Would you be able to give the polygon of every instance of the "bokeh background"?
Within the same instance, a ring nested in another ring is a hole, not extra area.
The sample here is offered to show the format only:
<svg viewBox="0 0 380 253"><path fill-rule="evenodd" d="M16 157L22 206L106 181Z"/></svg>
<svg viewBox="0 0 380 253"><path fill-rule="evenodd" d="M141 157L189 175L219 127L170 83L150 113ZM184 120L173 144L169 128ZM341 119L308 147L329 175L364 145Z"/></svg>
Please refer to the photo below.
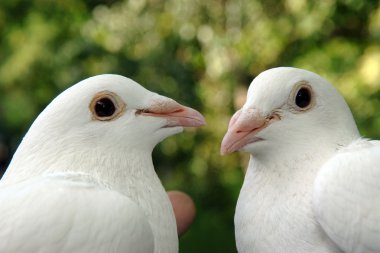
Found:
<svg viewBox="0 0 380 253"><path fill-rule="evenodd" d="M265 69L278 66L292 66L304 68L318 73L332 82L342 93L351 107L362 134L367 137L380 138L380 9L378 0L330 0L322 1L288 0L281 1L273 0L127 0L123 1L111 0L82 1L74 0L1 0L0 7L0 168L4 171L22 137L40 111L61 91L84 78L101 73L116 73L130 77L149 89L173 98L204 113L209 125L201 129L191 130L166 140L154 150L154 160L157 171L166 188L186 191L195 200L198 211L197 217L191 229L180 241L180 252L236 252L233 229L233 218L234 208L243 179L248 156L238 153L221 158L219 151L219 146L231 114L244 103L246 90L252 79Z"/></svg>

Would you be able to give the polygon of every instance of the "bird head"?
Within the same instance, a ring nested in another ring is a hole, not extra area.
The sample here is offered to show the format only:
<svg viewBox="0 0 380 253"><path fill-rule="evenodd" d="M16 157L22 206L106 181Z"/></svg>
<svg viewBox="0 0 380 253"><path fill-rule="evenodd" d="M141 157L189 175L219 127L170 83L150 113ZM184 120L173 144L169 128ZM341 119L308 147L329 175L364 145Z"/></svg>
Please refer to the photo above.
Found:
<svg viewBox="0 0 380 253"><path fill-rule="evenodd" d="M205 121L202 115L194 109L181 105L172 99L154 93L144 88L132 80L118 75L105 74L86 79L69 88L56 97L35 120L16 152L11 165L24 164L44 164L53 168L53 164L61 164L63 159L65 164L86 163L84 158L87 157L98 162L113 154L142 153L151 153L156 144L167 137L181 132L184 127L195 127L204 125Z"/></svg>
<svg viewBox="0 0 380 253"><path fill-rule="evenodd" d="M70 138L65 144L73 143L73 145L86 144L96 147L103 145L115 146L122 149L135 149L144 148L151 149L159 142L165 138L180 132L186 127L195 127L204 125L205 121L202 115L194 109L181 105L172 99L151 92L132 80L118 75L105 74L92 77L84 80L71 87L59 95L39 116L31 128L47 131L56 138L63 140Z"/></svg>
<svg viewBox="0 0 380 253"><path fill-rule="evenodd" d="M357 128L350 110L342 97L330 83L318 75L305 70L287 67L282 67L267 70L256 77L250 85L245 105L233 115L221 145L221 154L227 154L239 150L248 152L255 156L268 155L273 157L273 154L301 152L305 150L312 150L323 144L328 142L334 145L345 145L347 141L358 136Z"/></svg>

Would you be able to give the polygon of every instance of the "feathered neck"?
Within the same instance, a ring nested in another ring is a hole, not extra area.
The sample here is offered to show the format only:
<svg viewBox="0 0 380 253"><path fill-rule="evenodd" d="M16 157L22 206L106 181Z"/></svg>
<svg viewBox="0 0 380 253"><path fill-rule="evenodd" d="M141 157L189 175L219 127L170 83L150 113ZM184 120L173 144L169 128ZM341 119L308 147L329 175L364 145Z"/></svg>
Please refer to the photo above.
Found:
<svg viewBox="0 0 380 253"><path fill-rule="evenodd" d="M260 164L259 168L264 168L269 171L271 170L276 171L284 171L289 170L288 172L300 169L301 170L316 170L333 155L337 151L347 146L355 140L360 138L359 132L352 132L351 134L343 137L338 133L332 136L328 135L315 136L310 135L309 139L305 138L292 138L288 136L284 136L283 140L275 145L269 144L267 145L264 143L261 149L251 154L251 163Z"/></svg>
<svg viewBox="0 0 380 253"><path fill-rule="evenodd" d="M167 195L154 169L151 155L152 149L131 148L127 149L123 148L116 143L105 146L105 144L99 145L90 145L84 140L77 142L78 148L72 141L61 136L51 136L47 137L42 134L36 136L27 134L15 154L1 182L3 186L16 183L37 176L46 174L71 172L78 173L84 173L90 175L111 189L119 192L133 200L142 210L148 218L154 234L156 252L178 252L178 241L176 225L173 210Z"/></svg>
<svg viewBox="0 0 380 253"><path fill-rule="evenodd" d="M42 132L34 136L33 131L27 133L16 152L2 180L5 183L13 183L21 181L37 176L49 173L73 172L86 173L98 178L105 183L120 190L123 179L134 177L143 180L150 180L156 176L153 165L151 155L152 149L130 148L121 147L118 143L92 143L88 140L77 140L60 135L55 136L51 132L48 136Z"/></svg>

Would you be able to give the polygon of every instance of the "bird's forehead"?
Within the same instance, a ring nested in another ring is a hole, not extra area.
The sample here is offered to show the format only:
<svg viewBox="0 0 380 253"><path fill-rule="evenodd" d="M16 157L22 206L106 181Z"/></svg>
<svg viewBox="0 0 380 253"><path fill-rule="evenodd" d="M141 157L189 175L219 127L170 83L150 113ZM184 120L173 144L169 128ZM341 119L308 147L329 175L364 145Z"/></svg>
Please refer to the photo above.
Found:
<svg viewBox="0 0 380 253"><path fill-rule="evenodd" d="M100 92L108 91L117 94L121 98L128 104L135 104L144 102L144 100L148 99L155 94L149 91L139 84L131 79L122 76L110 74L103 74L105 75L100 75L89 78L77 84L79 92L75 91L77 93L88 94L92 97Z"/></svg>
<svg viewBox="0 0 380 253"><path fill-rule="evenodd" d="M247 97L247 101L245 107L260 109L263 113L269 112L276 109L280 107L285 103L286 103L295 84L303 79L299 76L292 75L287 71L278 71L277 69L273 69L264 72L257 76L251 83L248 92Z"/></svg>
<svg viewBox="0 0 380 253"><path fill-rule="evenodd" d="M85 84L89 88L94 90L94 91L98 90L107 89L111 90L116 93L127 94L137 94L135 95L142 94L149 91L136 82L131 79L127 78L123 76L108 74L104 74L106 75L101 75L90 78L85 80Z"/></svg>

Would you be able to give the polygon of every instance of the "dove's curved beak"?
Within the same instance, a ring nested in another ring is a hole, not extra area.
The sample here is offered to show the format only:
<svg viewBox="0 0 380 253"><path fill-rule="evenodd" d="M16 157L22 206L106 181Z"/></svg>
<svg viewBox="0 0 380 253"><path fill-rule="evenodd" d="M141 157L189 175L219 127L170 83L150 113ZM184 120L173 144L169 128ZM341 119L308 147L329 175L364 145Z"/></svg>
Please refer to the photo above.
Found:
<svg viewBox="0 0 380 253"><path fill-rule="evenodd" d="M164 127L178 127L176 126L185 127L197 127L202 126L206 124L205 120L201 113L189 107L184 106L169 98L163 96L159 96L158 98L154 99L150 106L144 109L139 110L138 109L136 113L140 115L165 118L168 121Z"/></svg>
<svg viewBox="0 0 380 253"><path fill-rule="evenodd" d="M238 150L251 143L261 141L263 140L255 135L259 132L265 128L274 121L281 119L277 114L273 113L266 117L262 116L255 110L249 109L243 110L241 109L234 114L231 119L229 125L227 132L224 137L221 146L221 154L224 155L231 153Z"/></svg>

